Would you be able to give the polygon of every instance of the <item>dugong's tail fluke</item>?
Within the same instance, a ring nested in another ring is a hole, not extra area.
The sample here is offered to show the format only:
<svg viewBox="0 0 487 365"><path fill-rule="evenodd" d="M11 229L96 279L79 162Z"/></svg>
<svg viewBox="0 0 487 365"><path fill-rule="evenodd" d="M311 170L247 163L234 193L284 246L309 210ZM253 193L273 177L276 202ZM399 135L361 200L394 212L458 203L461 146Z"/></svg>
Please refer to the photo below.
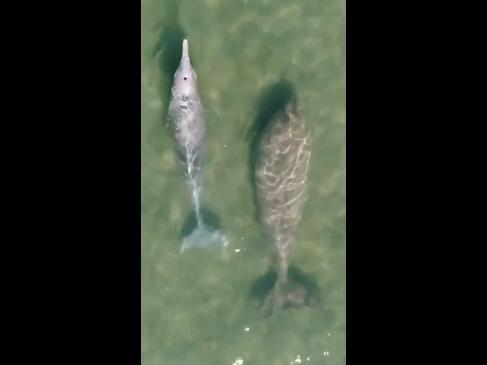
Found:
<svg viewBox="0 0 487 365"><path fill-rule="evenodd" d="M311 296L310 289L308 288L302 283L298 281L290 279L286 279L286 281L277 281L274 287L267 295L263 302L260 310L263 315L270 316L282 310L290 308L297 308L308 307L316 305L310 297Z"/></svg>
<svg viewBox="0 0 487 365"><path fill-rule="evenodd" d="M189 235L184 238L183 243L181 249L181 253L190 249L195 248L199 248L222 247L228 245L228 242L224 235L218 230L211 227L205 224L206 223L199 222L195 229Z"/></svg>
<svg viewBox="0 0 487 365"><path fill-rule="evenodd" d="M263 294L260 311L266 316L272 315L282 310L290 308L311 308L319 306L320 300L319 289L315 282L295 266L288 268L288 264L277 266L276 278L271 290L266 290Z"/></svg>

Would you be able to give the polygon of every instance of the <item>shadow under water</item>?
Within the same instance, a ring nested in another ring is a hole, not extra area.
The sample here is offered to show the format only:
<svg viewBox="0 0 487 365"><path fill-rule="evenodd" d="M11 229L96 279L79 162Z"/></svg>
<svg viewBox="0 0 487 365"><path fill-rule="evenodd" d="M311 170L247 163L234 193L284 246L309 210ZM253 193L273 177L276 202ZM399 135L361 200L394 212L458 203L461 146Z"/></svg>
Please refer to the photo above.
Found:
<svg viewBox="0 0 487 365"><path fill-rule="evenodd" d="M276 112L283 108L292 98L296 97L294 86L288 80L282 79L277 82L264 89L261 95L258 99L257 106L257 113L251 126L247 133L247 137L250 141L250 145L248 162L249 178L253 193L254 204L256 208L255 215L257 221L259 217L259 207L257 199L254 174L259 150L259 145L264 131Z"/></svg>
<svg viewBox="0 0 487 365"><path fill-rule="evenodd" d="M186 35L185 31L180 22L179 9L180 4L178 0L166 0L166 16L161 23L164 26L157 26L154 30L160 29L158 40L152 52L152 57L158 60L158 66L161 72L161 101L169 101L170 97L170 91L174 74L179 65L181 57L182 45L182 41ZM168 105L168 102L163 105Z"/></svg>
<svg viewBox="0 0 487 365"><path fill-rule="evenodd" d="M179 65L181 57L182 47L182 42L185 37L186 33L179 20L179 0L166 0L167 15L160 23L165 25L155 27L154 31L160 30L160 34L157 42L152 52L152 59L156 61L160 76L159 83L159 96L161 101L163 112L163 117L155 121L149 134L150 142L158 150L163 148L161 143L163 134L167 132L166 128L167 124L167 113L171 96L171 91L173 80L173 76Z"/></svg>
<svg viewBox="0 0 487 365"><path fill-rule="evenodd" d="M221 221L219 217L215 213L204 207L201 207L201 214L203 222L215 230L219 230L221 227ZM182 228L179 234L181 239L187 236L194 230L197 225L197 220L195 211L193 209L188 215L185 220Z"/></svg>

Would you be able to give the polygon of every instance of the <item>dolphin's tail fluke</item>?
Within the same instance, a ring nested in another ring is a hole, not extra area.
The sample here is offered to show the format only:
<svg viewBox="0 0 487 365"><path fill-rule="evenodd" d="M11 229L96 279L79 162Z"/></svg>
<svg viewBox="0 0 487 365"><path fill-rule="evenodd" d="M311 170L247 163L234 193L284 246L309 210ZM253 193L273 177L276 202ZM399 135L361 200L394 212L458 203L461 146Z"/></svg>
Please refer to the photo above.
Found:
<svg viewBox="0 0 487 365"><path fill-rule="evenodd" d="M209 226L204 223L199 222L195 229L187 236L184 238L183 243L181 249L181 253L190 249L195 248L204 248L219 247L223 247L228 245L228 241L225 237L220 231Z"/></svg>
<svg viewBox="0 0 487 365"><path fill-rule="evenodd" d="M192 188L192 196L196 221L196 226L190 234L185 237L180 251L183 252L193 248L202 248L223 247L228 245L228 241L220 231L204 223L203 216L202 216L200 200L201 187L198 180L191 177L189 181Z"/></svg>

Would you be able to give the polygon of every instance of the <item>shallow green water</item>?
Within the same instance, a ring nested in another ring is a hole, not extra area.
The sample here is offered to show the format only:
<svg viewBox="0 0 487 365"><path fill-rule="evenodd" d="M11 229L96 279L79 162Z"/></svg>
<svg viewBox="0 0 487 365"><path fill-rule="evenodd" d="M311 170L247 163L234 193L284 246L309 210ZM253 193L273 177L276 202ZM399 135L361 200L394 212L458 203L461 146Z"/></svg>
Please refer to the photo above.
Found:
<svg viewBox="0 0 487 365"><path fill-rule="evenodd" d="M142 365L240 364L266 364L277 365L295 363L298 355L303 364L345 364L345 36L344 2L340 0L142 0L142 109L142 172L142 294ZM293 263L320 287L321 305L318 309L288 310L270 318L263 318L258 312L258 299L250 294L252 286L271 266L269 251L255 216L255 206L249 176L249 156L255 127L268 116L280 94L290 85L300 98L302 114L312 135L312 156L309 180L309 198L299 227ZM191 211L190 195L174 151L174 144L165 118L171 75L180 58L180 39L184 33L188 37L193 65L198 75L199 91L205 110L207 129L205 142L203 202L209 220L220 225L231 244L223 250L192 250L180 255L181 235Z"/></svg>

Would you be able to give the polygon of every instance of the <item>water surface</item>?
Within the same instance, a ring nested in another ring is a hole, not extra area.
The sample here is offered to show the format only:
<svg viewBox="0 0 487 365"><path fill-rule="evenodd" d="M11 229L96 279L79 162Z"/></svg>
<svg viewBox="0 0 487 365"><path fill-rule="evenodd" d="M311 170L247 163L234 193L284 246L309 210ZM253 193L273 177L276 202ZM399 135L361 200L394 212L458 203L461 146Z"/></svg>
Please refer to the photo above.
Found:
<svg viewBox="0 0 487 365"><path fill-rule="evenodd" d="M142 199L142 365L291 364L345 364L345 59L345 33L344 2L340 0L180 0L142 0L142 80L141 91L142 169L141 173ZM256 282L270 269L269 252L258 222L249 169L252 164L252 144L267 119L285 97L290 88L299 95L303 116L312 135L312 151L308 201L299 227L293 264L320 288L321 306L315 310L289 310L267 319L259 315ZM180 59L181 39L185 34L189 40L191 57L198 76L200 95L205 108L207 131L205 142L203 203L207 220L222 229L231 243L225 250L192 250L180 255L181 237L191 224L191 197L174 150L174 144L165 118L172 75Z"/></svg>

